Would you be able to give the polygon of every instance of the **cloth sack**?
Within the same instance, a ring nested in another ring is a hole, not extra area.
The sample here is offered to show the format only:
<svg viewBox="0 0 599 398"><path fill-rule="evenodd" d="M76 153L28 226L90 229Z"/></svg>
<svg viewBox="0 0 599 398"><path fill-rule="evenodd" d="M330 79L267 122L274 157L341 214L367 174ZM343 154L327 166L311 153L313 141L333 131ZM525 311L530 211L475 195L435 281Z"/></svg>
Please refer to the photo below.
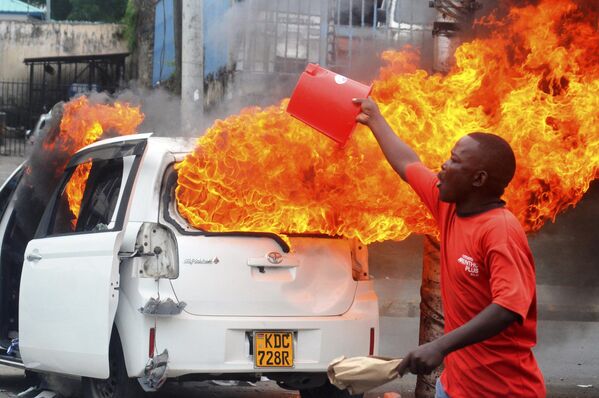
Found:
<svg viewBox="0 0 599 398"><path fill-rule="evenodd" d="M343 356L333 360L329 365L327 373L331 383L341 390L347 389L351 395L360 394L393 380L399 376L397 368L402 359L396 359L376 357L358 357L346 358Z"/></svg>

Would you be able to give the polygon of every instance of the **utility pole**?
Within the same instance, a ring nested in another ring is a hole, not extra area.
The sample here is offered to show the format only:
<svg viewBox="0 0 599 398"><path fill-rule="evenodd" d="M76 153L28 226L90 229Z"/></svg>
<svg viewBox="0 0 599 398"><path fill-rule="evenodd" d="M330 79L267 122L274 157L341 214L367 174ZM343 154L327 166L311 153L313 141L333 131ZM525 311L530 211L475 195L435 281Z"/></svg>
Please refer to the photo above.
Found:
<svg viewBox="0 0 599 398"><path fill-rule="evenodd" d="M182 31L181 79L181 117L183 133L185 136L191 134L194 128L203 127L202 122L204 107L204 96L203 29L203 0L182 0Z"/></svg>
<svg viewBox="0 0 599 398"><path fill-rule="evenodd" d="M51 21L51 0L46 0L46 19L47 21Z"/></svg>

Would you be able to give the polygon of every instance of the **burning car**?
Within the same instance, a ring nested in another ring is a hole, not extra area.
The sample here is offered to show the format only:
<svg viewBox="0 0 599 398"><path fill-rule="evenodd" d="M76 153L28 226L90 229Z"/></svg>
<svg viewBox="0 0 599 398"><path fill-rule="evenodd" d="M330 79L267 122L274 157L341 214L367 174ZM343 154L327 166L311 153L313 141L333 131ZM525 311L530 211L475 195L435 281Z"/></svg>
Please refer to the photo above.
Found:
<svg viewBox="0 0 599 398"><path fill-rule="evenodd" d="M40 158L16 172L0 190L0 284L0 344L6 348L0 362L36 371L83 376L86 396L131 397L142 385L147 391L159 388L167 380L256 379L262 374L306 396L343 396L328 384L324 372L329 361L340 354L348 356L377 353L378 305L369 277L365 243L404 239L412 233L436 234L436 225L426 210L388 164L373 136L358 130L342 150L286 113L287 100L265 108L252 107L212 124L194 147L187 142L140 135L113 137L137 132L142 113L119 103L89 107L81 97L66 104L58 135L51 128L40 147L61 147L65 156L50 164ZM597 54L596 9L561 0L514 8L504 20L488 20L489 36L462 45L456 53L456 67L444 77L420 70L413 51L385 51L379 80L374 81L372 95L394 130L402 133L428 166L441 165L459 136L481 130L500 133L514 149L519 166L504 199L528 232L534 231L566 209L577 204L598 174ZM18 186L38 187L51 179L58 188L31 194ZM39 178L27 185L22 182L37 170Z"/></svg>
<svg viewBox="0 0 599 398"><path fill-rule="evenodd" d="M0 235L3 239L1 272L20 278L19 302L9 306L9 298L2 296L6 308L18 306L18 326L4 323L4 342L18 337L18 352L1 356L2 363L17 366L36 372L82 376L85 397L130 397L144 390L153 392L171 378L182 381L220 379L258 380L264 375L285 388L300 390L301 396L348 396L330 385L325 374L329 362L339 355L354 356L378 353L378 301L369 278L367 248L356 240L311 235L290 235L283 239L274 233L234 232L209 232L192 227L178 212L175 197L177 174L174 167L193 147L188 141L153 137L146 133L102 140L80 150L71 157L53 195L49 199L33 238L21 251L22 262L4 261L9 252L18 255L19 248L9 248L14 228L16 189L25 167L13 174L0 190Z"/></svg>

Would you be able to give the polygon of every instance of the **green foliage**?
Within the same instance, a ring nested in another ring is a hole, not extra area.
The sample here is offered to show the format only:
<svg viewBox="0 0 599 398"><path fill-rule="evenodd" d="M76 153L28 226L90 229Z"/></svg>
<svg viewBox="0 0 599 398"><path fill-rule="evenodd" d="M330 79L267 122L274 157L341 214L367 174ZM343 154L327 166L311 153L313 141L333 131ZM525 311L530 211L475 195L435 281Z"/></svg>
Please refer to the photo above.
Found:
<svg viewBox="0 0 599 398"><path fill-rule="evenodd" d="M51 16L52 20L66 20L70 13L71 13L72 7L70 0L52 0L51 5Z"/></svg>
<svg viewBox="0 0 599 398"><path fill-rule="evenodd" d="M70 0L51 0L51 18L54 20L66 20L72 9L72 6ZM41 8L45 8L46 4L46 0L21 0L31 5Z"/></svg>
<svg viewBox="0 0 599 398"><path fill-rule="evenodd" d="M113 23L120 22L125 13L125 9L127 4L127 0L69 0L72 6L72 10L67 19L72 20L102 22L109 22Z"/></svg>
<svg viewBox="0 0 599 398"><path fill-rule="evenodd" d="M138 12L134 0L128 0L127 3L125 12L123 17L121 23L125 25L124 35L127 41L129 50L131 52L135 50L137 40L136 39L137 22Z"/></svg>
<svg viewBox="0 0 599 398"><path fill-rule="evenodd" d="M53 20L70 20L79 21L100 22L119 23L123 18L128 4L128 0L52 0L51 5L51 16ZM42 6L46 4L46 0L29 0L30 3Z"/></svg>

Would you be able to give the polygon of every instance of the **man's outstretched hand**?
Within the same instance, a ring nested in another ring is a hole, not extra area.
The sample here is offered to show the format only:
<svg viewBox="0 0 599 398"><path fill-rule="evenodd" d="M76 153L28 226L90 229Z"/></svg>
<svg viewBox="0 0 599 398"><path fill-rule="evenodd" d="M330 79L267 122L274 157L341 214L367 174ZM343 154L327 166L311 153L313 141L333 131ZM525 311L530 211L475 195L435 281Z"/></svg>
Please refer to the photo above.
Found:
<svg viewBox="0 0 599 398"><path fill-rule="evenodd" d="M369 127L374 135L389 163L402 179L406 180L405 169L408 164L420 161L418 155L395 134L381 113L376 103L369 97L367 98L353 98L353 103L360 106L361 112L356 116L356 121Z"/></svg>
<svg viewBox="0 0 599 398"><path fill-rule="evenodd" d="M356 118L356 121L372 128L373 126L373 122L379 121L383 118L376 103L369 97L367 98L355 98L352 100L354 104L360 105L361 111Z"/></svg>
<svg viewBox="0 0 599 398"><path fill-rule="evenodd" d="M441 365L445 356L436 341L435 341L421 345L421 346L409 353L401 362L397 368L398 373L402 376L408 371L414 374L429 374L436 368Z"/></svg>

